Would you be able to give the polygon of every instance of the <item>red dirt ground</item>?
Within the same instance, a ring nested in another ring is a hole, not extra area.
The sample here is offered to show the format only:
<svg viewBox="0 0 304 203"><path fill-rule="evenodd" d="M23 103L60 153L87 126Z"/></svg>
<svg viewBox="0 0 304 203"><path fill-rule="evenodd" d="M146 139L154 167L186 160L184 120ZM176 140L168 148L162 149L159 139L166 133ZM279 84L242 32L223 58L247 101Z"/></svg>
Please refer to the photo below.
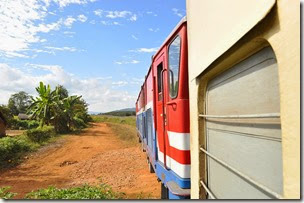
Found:
<svg viewBox="0 0 304 203"><path fill-rule="evenodd" d="M111 130L105 123L95 123L92 127L87 129L79 135L71 135L65 136L54 143L42 148L21 164L15 168L5 171L0 174L0 187L7 186L11 186L11 191L19 194L14 198L23 198L25 194L34 190L41 188L45 188L51 185L58 187L64 187L77 186L86 183L93 185L101 183L106 183L112 187L114 191L125 193L127 198L160 198L160 183L157 182L155 174L149 173L145 155L140 149L139 145L130 147L121 141Z"/></svg>

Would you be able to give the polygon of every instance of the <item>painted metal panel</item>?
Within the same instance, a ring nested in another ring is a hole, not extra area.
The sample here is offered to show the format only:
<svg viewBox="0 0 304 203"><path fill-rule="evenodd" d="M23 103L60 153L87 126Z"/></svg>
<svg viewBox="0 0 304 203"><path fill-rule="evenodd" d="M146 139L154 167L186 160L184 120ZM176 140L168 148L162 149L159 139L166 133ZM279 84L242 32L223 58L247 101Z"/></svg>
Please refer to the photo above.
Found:
<svg viewBox="0 0 304 203"><path fill-rule="evenodd" d="M228 0L215 0L209 1L187 0L187 19L188 29L189 51L189 71L189 79L192 80L200 74L214 61L225 52L250 30L264 18L275 4L275 0Z"/></svg>
<svg viewBox="0 0 304 203"><path fill-rule="evenodd" d="M207 151L241 172L275 192L281 194L283 194L282 159L281 127L279 118L230 118L226 119L218 118L206 118L206 135ZM220 74L209 82L207 90L206 115L225 115L223 116L235 115L280 113L280 105L278 75L277 65L275 56L271 48L267 47L258 52L226 71ZM271 196L212 159L207 157L207 174L208 186L216 198L232 199L239 198L243 199L250 198L260 199L272 198Z"/></svg>

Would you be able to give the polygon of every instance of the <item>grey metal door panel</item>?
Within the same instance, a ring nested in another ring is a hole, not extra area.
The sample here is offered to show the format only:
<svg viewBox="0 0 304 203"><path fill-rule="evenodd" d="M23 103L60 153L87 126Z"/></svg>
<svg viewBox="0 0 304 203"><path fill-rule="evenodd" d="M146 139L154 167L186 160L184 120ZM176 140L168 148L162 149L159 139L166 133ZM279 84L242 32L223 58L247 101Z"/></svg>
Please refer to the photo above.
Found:
<svg viewBox="0 0 304 203"><path fill-rule="evenodd" d="M279 194L282 194L282 151L280 118L265 118L257 116L253 118L206 118L206 135L207 151L219 159L231 166L260 184ZM274 113L279 114L280 110L279 89L278 82L277 65L275 57L271 48L267 47L221 74L209 82L207 90L206 111L206 115L234 116L241 115L262 115ZM273 198L267 193L226 167L209 157L207 159L207 183L209 188L217 198L223 198L227 199L232 198Z"/></svg>
<svg viewBox="0 0 304 203"><path fill-rule="evenodd" d="M208 85L208 102L207 104L208 114L252 114L256 113L279 112L280 108L277 64L271 48L266 48L261 51L233 67L213 80Z"/></svg>
<svg viewBox="0 0 304 203"><path fill-rule="evenodd" d="M208 130L208 151L215 156L247 175L251 177L258 182L262 183L269 188L280 194L282 193L282 179L278 177L282 176L282 168L277 166L282 164L281 157L276 155L281 153L281 142L246 135L246 134L213 130ZM209 172L209 182L215 184L210 186L211 190L213 191L215 196L222 198L267 198L264 193L242 179L234 173L216 162L213 161L215 160L208 158ZM232 183L233 182L238 182L238 184Z"/></svg>

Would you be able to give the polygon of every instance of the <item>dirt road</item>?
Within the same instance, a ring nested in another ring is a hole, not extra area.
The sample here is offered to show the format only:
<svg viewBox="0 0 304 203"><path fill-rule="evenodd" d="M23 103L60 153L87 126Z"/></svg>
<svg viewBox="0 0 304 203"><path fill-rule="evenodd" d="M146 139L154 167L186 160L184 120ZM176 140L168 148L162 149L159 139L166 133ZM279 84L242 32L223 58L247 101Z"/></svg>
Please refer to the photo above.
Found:
<svg viewBox="0 0 304 203"><path fill-rule="evenodd" d="M110 128L105 123L97 123L78 135L68 135L59 140L55 143L43 148L34 154L27 160L17 167L4 172L0 176L0 186L12 186L12 192L18 192L17 198L22 198L26 193L39 188L45 188L50 185L61 187L77 186L86 183L93 184L106 183L112 187L115 191L124 192L128 198L148 197L153 198L160 198L160 186L156 179L155 174L150 174L146 163L145 154L141 151L139 146L131 147L127 145L114 135Z"/></svg>

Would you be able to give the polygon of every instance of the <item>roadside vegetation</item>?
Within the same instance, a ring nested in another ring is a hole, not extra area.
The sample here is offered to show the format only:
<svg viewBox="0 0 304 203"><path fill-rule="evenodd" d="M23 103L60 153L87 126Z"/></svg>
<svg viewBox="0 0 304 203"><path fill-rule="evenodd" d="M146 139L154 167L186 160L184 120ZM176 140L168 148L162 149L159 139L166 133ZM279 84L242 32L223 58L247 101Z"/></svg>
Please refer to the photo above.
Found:
<svg viewBox="0 0 304 203"><path fill-rule="evenodd" d="M0 169L8 168L19 163L26 154L33 151L46 144L55 140L58 135L75 131L85 128L92 119L88 113L88 104L79 96L75 95L69 96L67 89L59 85L53 90L51 89L50 85L46 85L42 81L36 89L38 96L34 98L25 92L21 92L14 94L9 98L8 105L0 105L0 113L3 115L7 129L14 130L26 130L21 135L10 137L8 136L0 137ZM20 113L27 118L24 120L20 119Z"/></svg>
<svg viewBox="0 0 304 203"><path fill-rule="evenodd" d="M85 185L78 187L65 188L61 189L51 186L45 189L40 189L27 194L25 197L27 199L68 199L72 200L79 199L121 199L121 194L119 193L114 192L109 186L105 184L101 184L100 186L92 186L85 184Z"/></svg>
<svg viewBox="0 0 304 203"><path fill-rule="evenodd" d="M15 193L9 192L10 187L0 187L0 199L11 199L17 194Z"/></svg>
<svg viewBox="0 0 304 203"><path fill-rule="evenodd" d="M49 186L48 188L43 189L39 189L35 191L33 191L25 195L25 199L55 200L64 199L74 200L83 199L121 199L123 198L123 194L115 192L111 189L111 187L105 184L101 184L98 186L91 186L87 184L83 184L85 185L75 187L65 188L57 188L53 186ZM1 188L0 189L0 199L12 199L18 194L16 193L9 192L10 187L3 187Z"/></svg>
<svg viewBox="0 0 304 203"><path fill-rule="evenodd" d="M44 127L27 131L22 134L23 135L11 137L5 137L0 139L0 170L12 167L18 165L24 158L28 158L27 156L29 152L33 152L39 149L40 147L55 141L60 137L56 135L53 127L49 126L44 126Z"/></svg>

